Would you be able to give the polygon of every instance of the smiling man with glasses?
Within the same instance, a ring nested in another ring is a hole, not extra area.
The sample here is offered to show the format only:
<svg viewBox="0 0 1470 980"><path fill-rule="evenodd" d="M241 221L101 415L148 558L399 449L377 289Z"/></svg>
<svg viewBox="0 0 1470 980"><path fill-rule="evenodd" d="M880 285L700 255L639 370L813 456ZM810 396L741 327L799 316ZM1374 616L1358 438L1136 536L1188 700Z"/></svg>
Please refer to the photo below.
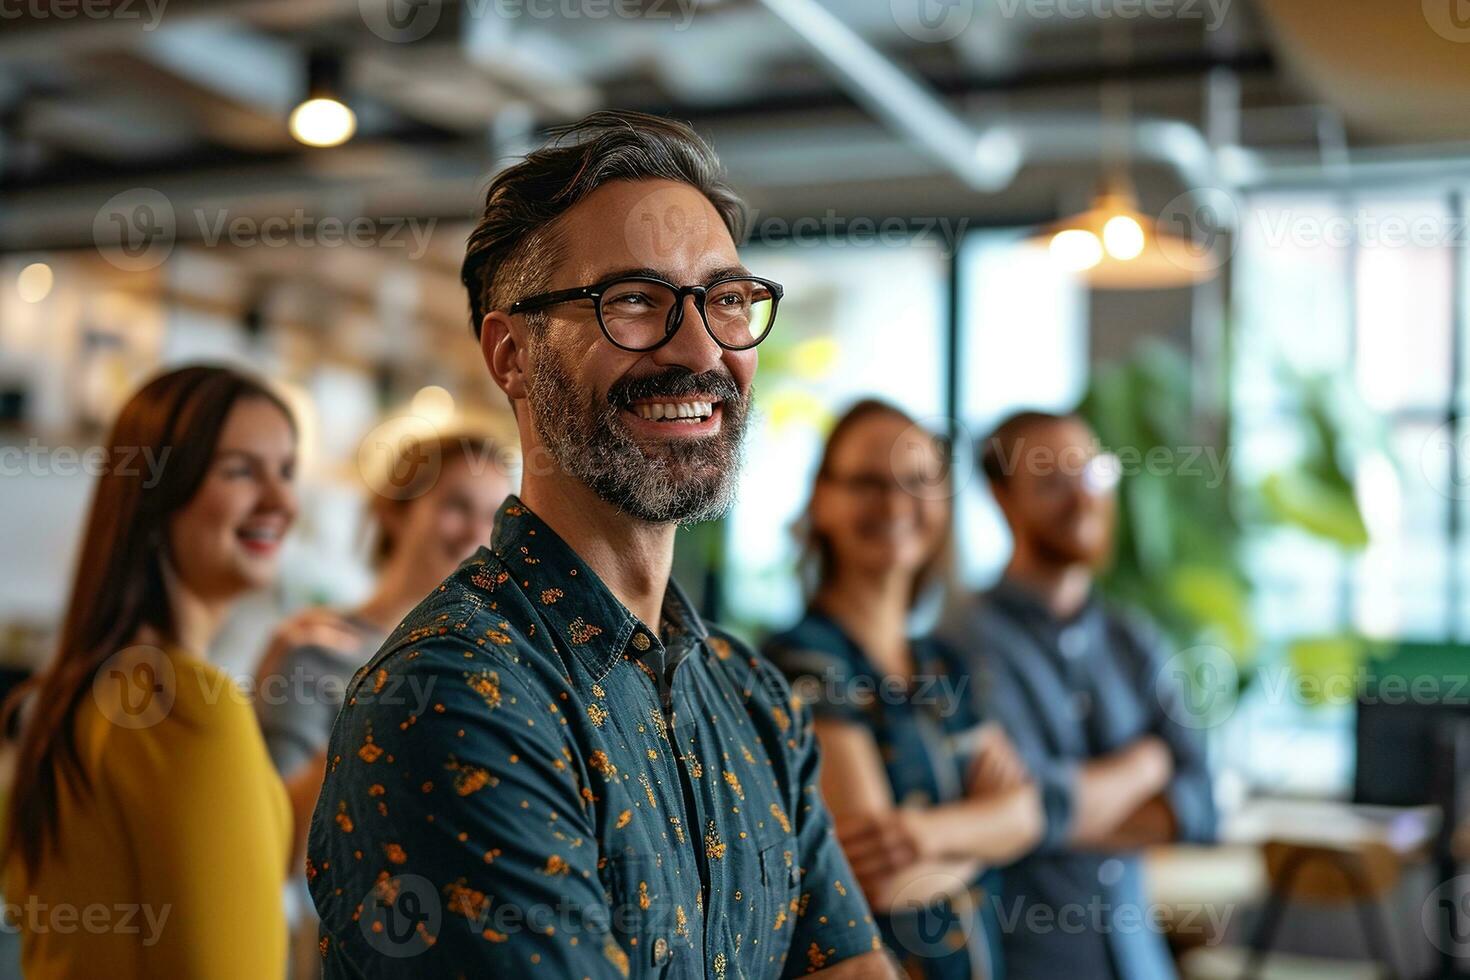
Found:
<svg viewBox="0 0 1470 980"><path fill-rule="evenodd" d="M329 976L762 977L892 977L873 919L837 843L819 790L812 720L776 670L733 637L702 621L670 577L676 527L720 516L731 501L760 343L774 328L782 287L743 268L736 253L744 213L707 146L686 126L633 113L598 113L567 129L491 183L483 216L469 238L462 274L486 365L515 410L524 454L523 491L502 507L493 539L411 614L354 682L334 730L328 772L310 832L308 866ZM429 689L427 709L390 691Z"/></svg>

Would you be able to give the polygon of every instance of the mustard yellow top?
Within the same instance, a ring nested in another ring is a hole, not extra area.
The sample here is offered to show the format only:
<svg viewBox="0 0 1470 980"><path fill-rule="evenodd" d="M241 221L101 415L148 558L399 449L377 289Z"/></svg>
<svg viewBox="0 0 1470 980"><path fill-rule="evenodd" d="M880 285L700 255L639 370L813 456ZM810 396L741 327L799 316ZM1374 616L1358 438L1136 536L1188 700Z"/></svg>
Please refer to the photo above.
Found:
<svg viewBox="0 0 1470 980"><path fill-rule="evenodd" d="M270 761L247 698L224 671L192 656L154 652L119 668L110 660L78 707L75 723L87 792L76 794L61 780L55 850L49 849L32 880L17 856L6 864L2 891L22 930L22 966L27 979L106 976L111 980L167 978L281 978L286 973L287 938L283 899L291 847L290 814L286 792Z"/></svg>

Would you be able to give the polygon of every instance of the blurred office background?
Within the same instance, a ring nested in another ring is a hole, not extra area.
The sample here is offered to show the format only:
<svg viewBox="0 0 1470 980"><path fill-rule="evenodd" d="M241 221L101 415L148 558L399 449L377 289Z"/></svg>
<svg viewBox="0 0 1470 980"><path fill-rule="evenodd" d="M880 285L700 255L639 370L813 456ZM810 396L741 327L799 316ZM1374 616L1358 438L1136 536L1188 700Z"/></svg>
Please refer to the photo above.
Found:
<svg viewBox="0 0 1470 980"><path fill-rule="evenodd" d="M725 522L681 533L680 572L707 609L754 638L795 618L801 606L792 533L827 425L858 396L887 397L955 440L958 578L968 588L992 582L1008 554L1005 527L968 462L968 443L1012 409L1083 407L1124 467L1122 528L1110 589L1160 620L1205 699L1229 844L1207 852L1160 852L1153 865L1161 908L1210 902L1234 912L1203 951L1183 952L1194 976L1228 975L1290 847L1328 826L1372 875L1316 882L1286 903L1274 970L1372 976L1375 956L1408 977L1448 966L1461 948L1435 928L1441 898L1456 905L1457 735L1453 676L1470 670L1470 381L1470 202L1470 27L1451 0L1386 4L1369 0L471 0L121 0L97 4L16 6L0 28L0 594L0 658L14 677L36 666L53 637L91 484L84 461L126 393L163 366L204 359L244 363L280 382L306 420L304 508L280 591L248 604L216 656L248 673L275 618L311 602L351 603L367 585L361 526L365 458L400 425L473 423L513 438L508 409L479 362L457 273L465 235L488 176L536 142L544 128L600 107L637 108L687 119L712 141L753 211L746 265L788 287L780 331L762 349L758 404L738 506ZM1406 712L1372 691L1394 669L1437 680ZM1386 925L1387 953L1359 925L1357 902ZM1351 802L1440 809L1350 810Z"/></svg>

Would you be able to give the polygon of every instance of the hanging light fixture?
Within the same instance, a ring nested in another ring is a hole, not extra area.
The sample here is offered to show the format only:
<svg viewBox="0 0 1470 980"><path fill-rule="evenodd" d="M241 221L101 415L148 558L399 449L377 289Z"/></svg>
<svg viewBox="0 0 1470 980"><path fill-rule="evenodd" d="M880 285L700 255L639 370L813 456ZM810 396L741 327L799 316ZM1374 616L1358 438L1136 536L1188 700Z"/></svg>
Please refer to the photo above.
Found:
<svg viewBox="0 0 1470 980"><path fill-rule="evenodd" d="M356 116L342 99L342 60L335 52L313 51L308 58L306 98L294 108L289 118L289 126L292 136L304 145L321 148L338 146L351 139L356 129Z"/></svg>
<svg viewBox="0 0 1470 980"><path fill-rule="evenodd" d="M1031 241L1039 247L1044 247L1059 267L1083 276L1091 287L1102 289L1157 289L1186 286L1212 278L1219 265L1208 252L1202 252L1194 243L1160 230L1154 220L1140 211L1130 182L1118 174L1103 182L1088 209L1044 227Z"/></svg>
<svg viewBox="0 0 1470 980"><path fill-rule="evenodd" d="M1031 242L1046 249L1058 267L1085 277L1090 287L1101 289L1156 289L1187 286L1212 277L1219 264L1189 241L1172 235L1139 210L1134 187L1127 175L1130 155L1131 106L1125 81L1111 80L1101 87L1101 112L1104 122L1101 152L1105 177L1088 209L1043 227ZM1107 59L1120 66L1128 60L1132 45L1127 25L1120 21L1104 28L1103 39Z"/></svg>

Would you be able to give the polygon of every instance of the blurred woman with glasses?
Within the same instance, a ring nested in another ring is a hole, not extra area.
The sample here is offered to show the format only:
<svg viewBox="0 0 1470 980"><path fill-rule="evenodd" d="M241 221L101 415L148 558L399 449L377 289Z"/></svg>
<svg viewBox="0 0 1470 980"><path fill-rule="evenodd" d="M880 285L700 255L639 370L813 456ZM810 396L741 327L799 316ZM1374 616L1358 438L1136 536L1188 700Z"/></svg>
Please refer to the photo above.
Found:
<svg viewBox="0 0 1470 980"><path fill-rule="evenodd" d="M962 658L934 638L911 635L913 611L946 566L952 507L944 446L899 409L877 400L863 400L841 417L827 440L803 522L805 563L811 588L807 613L794 627L770 639L765 652L791 678L794 694L811 705L822 753L821 786L853 870L872 905L885 940L910 976L929 978L990 978L999 976L994 865L1006 863L1028 850L1040 836L1042 817L1037 791L1003 733L977 716L978 694Z"/></svg>
<svg viewBox="0 0 1470 980"><path fill-rule="evenodd" d="M15 778L6 809L4 895L21 931L24 974L34 978L281 977L287 964L283 893L290 850L290 815L283 786L272 767L248 700L229 675L205 659L217 629L237 598L276 580L282 539L295 518L296 425L285 403L262 383L223 367L187 367L154 378L126 403L109 437L104 467L88 515L55 658L8 706L22 723Z"/></svg>

